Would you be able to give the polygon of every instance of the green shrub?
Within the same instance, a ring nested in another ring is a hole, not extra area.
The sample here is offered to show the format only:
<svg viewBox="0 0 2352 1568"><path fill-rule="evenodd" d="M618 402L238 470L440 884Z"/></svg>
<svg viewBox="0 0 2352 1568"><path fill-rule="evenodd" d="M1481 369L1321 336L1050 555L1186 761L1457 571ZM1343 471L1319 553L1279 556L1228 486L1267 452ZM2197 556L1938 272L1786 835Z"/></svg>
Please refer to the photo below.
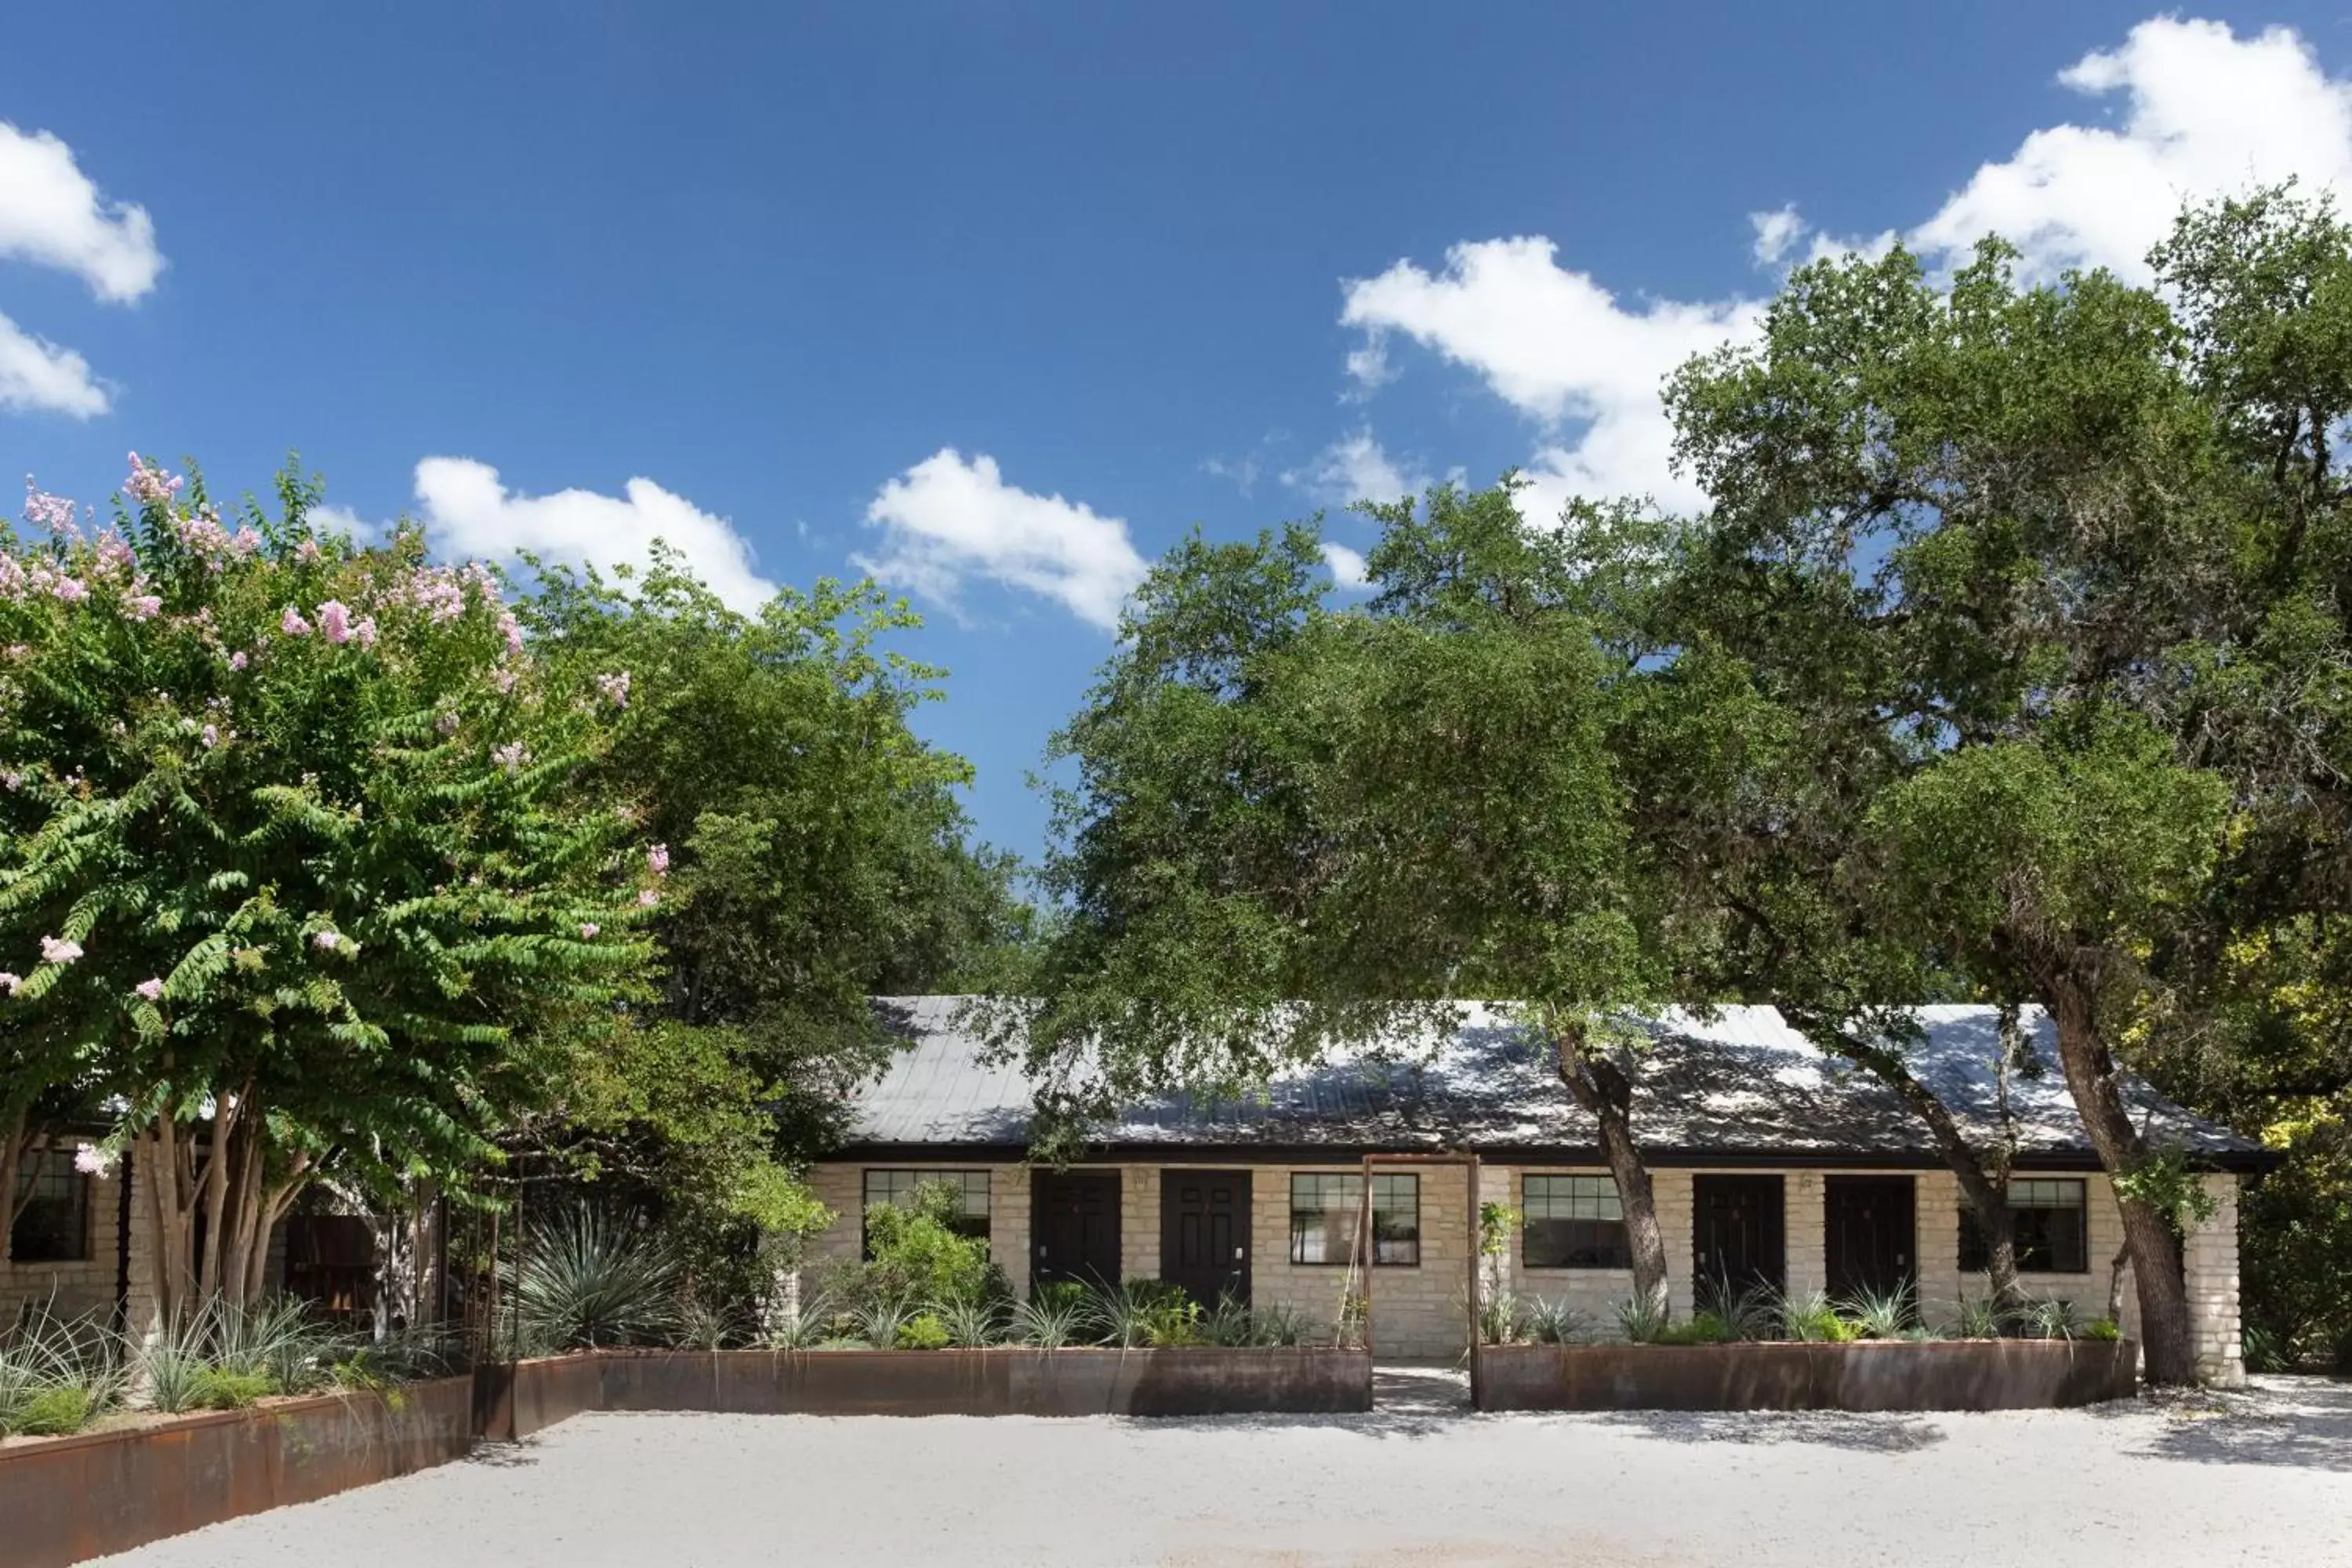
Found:
<svg viewBox="0 0 2352 1568"><path fill-rule="evenodd" d="M1664 1300L1636 1297L1617 1303L1616 1313L1620 1329L1627 1342L1636 1343L1656 1343L1670 1323L1669 1309Z"/></svg>
<svg viewBox="0 0 2352 1568"><path fill-rule="evenodd" d="M1842 1315L1823 1292L1816 1291L1802 1299L1784 1300L1780 1304L1780 1326L1786 1338L1805 1342L1843 1343L1859 1337L1857 1329Z"/></svg>
<svg viewBox="0 0 2352 1568"><path fill-rule="evenodd" d="M984 1299L1000 1294L996 1282L1003 1275L991 1268L987 1240L963 1235L955 1227L962 1222L964 1196L960 1184L937 1181L919 1183L905 1205L883 1205L869 1212L866 1221L867 1255L858 1289L865 1297L933 1302Z"/></svg>
<svg viewBox="0 0 2352 1568"><path fill-rule="evenodd" d="M211 1365L199 1372L194 1383L194 1408L219 1410L247 1408L262 1398L282 1392L268 1373L259 1371L241 1372Z"/></svg>
<svg viewBox="0 0 2352 1568"><path fill-rule="evenodd" d="M1569 1344L1591 1338L1592 1324L1588 1316L1569 1305L1566 1301L1548 1302L1538 1298L1530 1298L1527 1303L1526 1321L1528 1336L1535 1343Z"/></svg>
<svg viewBox="0 0 2352 1568"><path fill-rule="evenodd" d="M1958 1316L1953 1327L1955 1337L1962 1339L1991 1339L2002 1337L2005 1326L2002 1315L1997 1303L1990 1298L1972 1299L1963 1296L1958 1305Z"/></svg>
<svg viewBox="0 0 2352 1568"><path fill-rule="evenodd" d="M1742 1338L1737 1324L1717 1310L1703 1310L1683 1322L1665 1322L1649 1342L1663 1345L1693 1345L1731 1342Z"/></svg>
<svg viewBox="0 0 2352 1568"><path fill-rule="evenodd" d="M2112 1342L2121 1340L2121 1326L2111 1317L2103 1316L2087 1322L2083 1329L2083 1337L2090 1340Z"/></svg>
<svg viewBox="0 0 2352 1568"><path fill-rule="evenodd" d="M1916 1321L1916 1300L1911 1285L1906 1281L1890 1293L1861 1289L1835 1303L1838 1315L1853 1331L1853 1337L1870 1340L1892 1340L1905 1337Z"/></svg>
<svg viewBox="0 0 2352 1568"><path fill-rule="evenodd" d="M923 1311L914 1315L898 1328L896 1339L897 1349L925 1351L945 1349L951 1343L951 1338L947 1326L936 1312Z"/></svg>
<svg viewBox="0 0 2352 1568"><path fill-rule="evenodd" d="M1074 1294L1047 1287L1038 1289L1030 1300L1016 1304L1013 1315L1013 1333L1021 1343L1045 1350L1055 1350L1087 1342L1095 1331L1092 1310L1083 1286Z"/></svg>
<svg viewBox="0 0 2352 1568"><path fill-rule="evenodd" d="M2065 1298L2050 1298L2029 1302L2019 1316L2019 1328L2024 1337L2045 1340L2071 1340L2084 1332L2084 1324L2074 1302Z"/></svg>
<svg viewBox="0 0 2352 1568"><path fill-rule="evenodd" d="M79 1432L88 1424L95 1412L96 1400L90 1388L68 1384L52 1386L32 1396L11 1423L8 1430L21 1436L62 1436Z"/></svg>

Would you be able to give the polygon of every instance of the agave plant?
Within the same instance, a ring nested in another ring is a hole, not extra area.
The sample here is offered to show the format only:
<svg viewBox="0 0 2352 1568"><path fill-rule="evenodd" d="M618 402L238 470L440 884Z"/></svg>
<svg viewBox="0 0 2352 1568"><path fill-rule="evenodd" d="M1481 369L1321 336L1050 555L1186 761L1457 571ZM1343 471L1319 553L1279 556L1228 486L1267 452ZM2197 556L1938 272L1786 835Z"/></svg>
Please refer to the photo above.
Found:
<svg viewBox="0 0 2352 1568"><path fill-rule="evenodd" d="M1489 1344L1508 1344L1520 1338L1525 1326L1526 1304L1519 1297L1507 1289L1497 1289L1482 1295L1477 1304L1476 1321L1480 1342Z"/></svg>
<svg viewBox="0 0 2352 1568"><path fill-rule="evenodd" d="M1527 1301L1525 1317L1528 1338L1535 1343L1563 1344L1574 1343L1591 1337L1592 1323L1588 1316L1571 1306L1564 1300L1548 1302L1540 1298L1530 1297Z"/></svg>
<svg viewBox="0 0 2352 1568"><path fill-rule="evenodd" d="M1778 1303L1779 1326L1785 1338L1806 1342L1845 1342L1856 1337L1856 1330L1843 1318L1825 1292L1816 1289L1801 1297L1781 1297Z"/></svg>
<svg viewBox="0 0 2352 1568"><path fill-rule="evenodd" d="M677 1323L680 1263L664 1238L615 1215L583 1205L538 1222L529 1234L518 1265L508 1271L522 1336L529 1344L557 1350L662 1342Z"/></svg>

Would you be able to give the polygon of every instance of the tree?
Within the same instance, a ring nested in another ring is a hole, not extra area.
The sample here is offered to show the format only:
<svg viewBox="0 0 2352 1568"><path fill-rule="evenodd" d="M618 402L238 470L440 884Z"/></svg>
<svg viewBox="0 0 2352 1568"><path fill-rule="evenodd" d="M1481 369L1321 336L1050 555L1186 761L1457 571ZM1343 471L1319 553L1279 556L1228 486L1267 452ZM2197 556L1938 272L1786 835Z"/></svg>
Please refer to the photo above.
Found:
<svg viewBox="0 0 2352 1568"><path fill-rule="evenodd" d="M2186 374L2180 334L2161 300L2097 272L2025 290L2011 279L2011 251L1989 240L1946 289L1903 253L1801 268L1769 310L1762 342L1694 363L1669 389L1680 453L1716 502L1683 557L1694 569L1680 601L1689 623L1824 720L1831 753L1849 761L1860 852L1838 857L1844 896L1980 995L2037 998L2055 1020L2060 1058L2091 1140L2118 1185L2153 1380L2193 1376L2175 1219L2133 1184L2158 1156L2124 1110L2118 1047L2167 1004L2158 950L2176 940L2219 852L2228 794L2149 712L2183 647L2227 643L2235 632L2239 516L2217 484L2217 417Z"/></svg>
<svg viewBox="0 0 2352 1568"><path fill-rule="evenodd" d="M149 1177L149 1226L163 1310L182 1314L213 1296L243 1302L259 1290L270 1230L305 1184L328 1172L353 1189L382 1194L423 1175L462 1188L488 1159L508 1116L539 1094L571 1038L603 1027L640 985L649 949L638 931L661 894L618 814L572 809L566 786L605 745L610 704L547 679L487 571L429 566L414 531L367 552L312 528L316 487L287 473L275 518L248 503L243 527L225 524L204 492L135 458L112 527L88 536L67 502L36 494L27 519L48 537L0 539L0 950L26 966L0 979L0 1021L17 1072L13 1104L43 1080L122 1106L109 1149L131 1151Z"/></svg>
<svg viewBox="0 0 2352 1568"><path fill-rule="evenodd" d="M1475 495L1438 487L1421 502L1366 509L1384 532L1370 561L1378 596L1364 610L1325 605L1318 535L1303 524L1243 545L1187 542L1155 567L1123 629L1123 645L1055 748L1079 775L1062 801L1046 879L1069 912L1046 944L1031 1008L1018 1013L1048 1110L1080 1120L1142 1089L1177 1084L1235 1090L1343 1047L1392 1050L1400 1034L1452 1026L1467 1001L1508 1000L1555 1054L1564 1082L1591 1115L1622 1200L1638 1292L1663 1301L1665 1250L1630 1114L1642 1032L1630 1015L1675 994L1678 932L1667 888L1651 876L1626 833L1628 779L1613 749L1632 668L1595 636L1567 537L1522 529L1510 481Z"/></svg>
<svg viewBox="0 0 2352 1568"><path fill-rule="evenodd" d="M757 1237L789 1239L828 1219L794 1173L831 1142L849 1089L877 1068L890 1047L869 1010L868 996L971 983L1024 931L1010 858L973 847L957 793L971 776L964 760L928 745L909 727L917 706L938 698L940 674L887 647L915 618L867 584L782 591L754 616L730 610L668 551L657 548L650 571L605 576L542 567L538 593L520 609L537 657L577 685L602 680L616 718L610 747L577 783L584 800L622 803L674 870L654 928L666 979L658 1001L621 1040L584 1059L555 1116L533 1136L563 1154L565 1166L627 1184L663 1209L705 1282L717 1271L721 1293L756 1290Z"/></svg>

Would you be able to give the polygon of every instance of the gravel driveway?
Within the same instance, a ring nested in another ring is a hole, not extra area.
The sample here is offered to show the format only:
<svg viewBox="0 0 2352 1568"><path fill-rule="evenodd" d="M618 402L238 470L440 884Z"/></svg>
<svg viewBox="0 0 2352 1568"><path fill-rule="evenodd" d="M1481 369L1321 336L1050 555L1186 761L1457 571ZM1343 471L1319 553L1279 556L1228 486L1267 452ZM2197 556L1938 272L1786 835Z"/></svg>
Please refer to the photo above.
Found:
<svg viewBox="0 0 2352 1568"><path fill-rule="evenodd" d="M2252 1392L2177 1404L1979 1415L1473 1415L1447 1406L1443 1377L1388 1374L1383 1407L1370 1415L1178 1420L754 1417L695 1415L592 1415L460 1463L330 1500L226 1524L107 1561L120 1564L313 1568L322 1563L570 1568L758 1564L1592 1564L1623 1568L1976 1565L2047 1558L2076 1568L2352 1563L2352 1385L2267 1378Z"/></svg>

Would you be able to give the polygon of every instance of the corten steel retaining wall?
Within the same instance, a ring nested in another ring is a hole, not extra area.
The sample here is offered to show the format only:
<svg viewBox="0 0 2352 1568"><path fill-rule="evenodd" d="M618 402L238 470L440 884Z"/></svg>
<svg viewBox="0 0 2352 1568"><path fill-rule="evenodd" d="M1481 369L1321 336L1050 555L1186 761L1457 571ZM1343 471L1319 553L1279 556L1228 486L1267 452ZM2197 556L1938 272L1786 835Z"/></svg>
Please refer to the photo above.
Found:
<svg viewBox="0 0 2352 1568"><path fill-rule="evenodd" d="M751 1414L1167 1416L1236 1413L1335 1413L1368 1411L1371 1406L1371 1357L1364 1351L1309 1349L995 1349L985 1350L667 1352L607 1352L598 1355L604 1409L619 1411L713 1411Z"/></svg>
<svg viewBox="0 0 2352 1568"><path fill-rule="evenodd" d="M1518 1345L1481 1347L1474 1400L1479 1410L1987 1410L2078 1405L2134 1396L2137 1346L2127 1341L1869 1342L1847 1344L1751 1342L1709 1345Z"/></svg>
<svg viewBox="0 0 2352 1568"><path fill-rule="evenodd" d="M470 1381L459 1376L413 1384L393 1393L323 1396L184 1418L154 1427L83 1435L0 1448L0 1562L11 1568L49 1568L122 1551L219 1521L331 1495L463 1458L474 1442Z"/></svg>

